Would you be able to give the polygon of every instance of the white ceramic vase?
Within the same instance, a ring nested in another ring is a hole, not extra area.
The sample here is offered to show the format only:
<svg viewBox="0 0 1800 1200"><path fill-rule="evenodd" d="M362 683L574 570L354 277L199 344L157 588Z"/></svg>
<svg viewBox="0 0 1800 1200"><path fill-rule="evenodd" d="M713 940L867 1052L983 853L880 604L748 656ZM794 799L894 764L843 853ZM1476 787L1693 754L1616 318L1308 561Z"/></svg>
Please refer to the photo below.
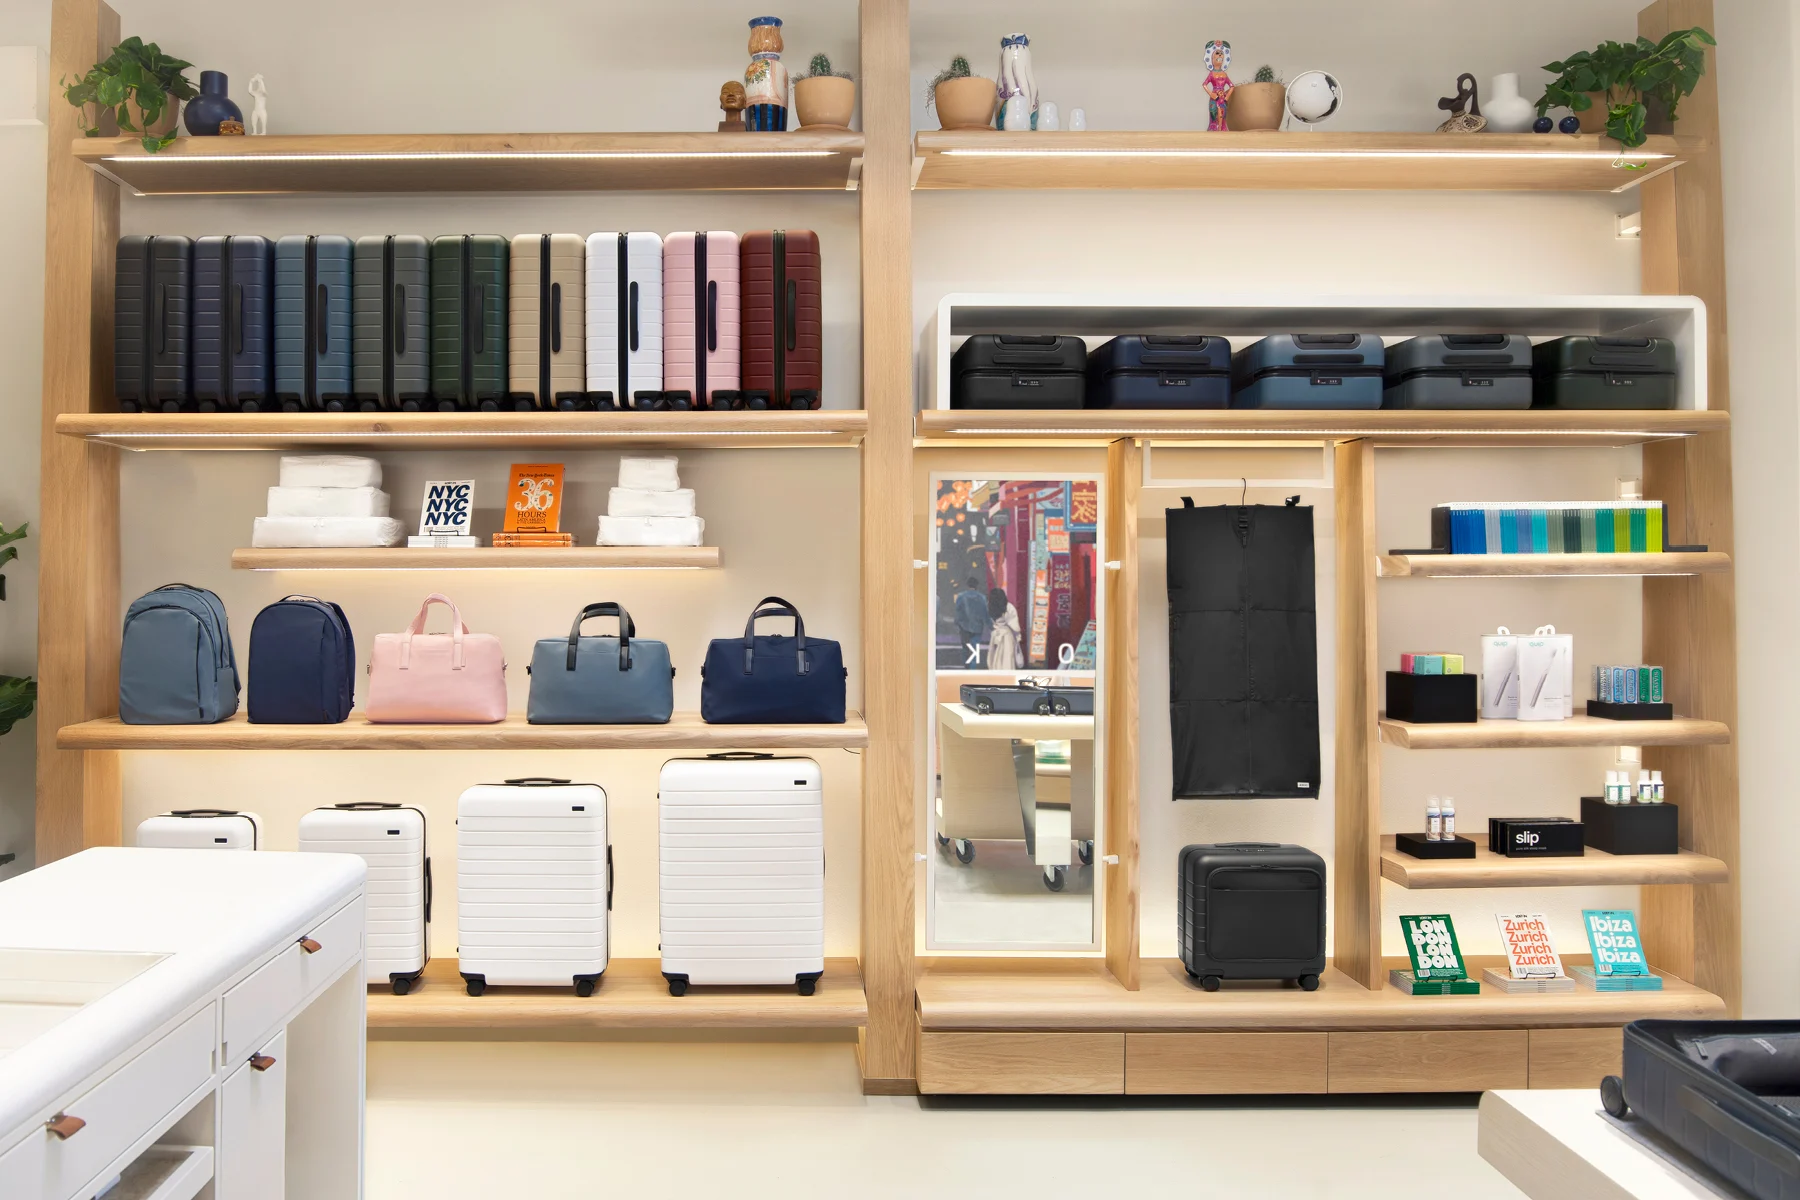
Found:
<svg viewBox="0 0 1800 1200"><path fill-rule="evenodd" d="M1041 101L1039 105L1039 119L1037 127L1039 131L1059 131L1060 123L1058 106L1054 102L1046 101Z"/></svg>
<svg viewBox="0 0 1800 1200"><path fill-rule="evenodd" d="M1519 77L1515 72L1496 75L1491 82L1490 92L1481 98L1481 111L1487 122L1486 132L1522 133L1530 131L1536 116L1536 106L1521 94L1519 88Z"/></svg>

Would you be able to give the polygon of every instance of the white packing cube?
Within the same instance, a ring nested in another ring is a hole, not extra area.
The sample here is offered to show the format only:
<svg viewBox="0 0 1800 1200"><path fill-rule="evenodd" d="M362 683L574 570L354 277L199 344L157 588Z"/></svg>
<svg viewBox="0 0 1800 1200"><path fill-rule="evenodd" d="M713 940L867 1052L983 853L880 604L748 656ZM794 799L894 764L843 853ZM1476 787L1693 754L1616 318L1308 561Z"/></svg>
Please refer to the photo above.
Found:
<svg viewBox="0 0 1800 1200"><path fill-rule="evenodd" d="M256 517L253 528L252 546L260 548L329 547L347 548L396 546L400 544L405 536L403 525L398 519L387 517L270 517Z"/></svg>
<svg viewBox="0 0 1800 1200"><path fill-rule="evenodd" d="M619 469L618 486L622 488L653 491L673 491L680 487L677 458L672 457L621 457Z"/></svg>
<svg viewBox="0 0 1800 1200"><path fill-rule="evenodd" d="M320 487L343 488L380 487L382 480L382 470L379 461L362 457L334 455L310 455L306 456L283 456L280 461L280 485L284 487Z"/></svg>
<svg viewBox="0 0 1800 1200"><path fill-rule="evenodd" d="M388 517L390 512L390 498L388 493L373 487L340 488L275 486L268 489L267 515L273 517Z"/></svg>
<svg viewBox="0 0 1800 1200"><path fill-rule="evenodd" d="M316 809L300 817L298 847L301 852L359 854L368 866L365 888L366 918L365 962L368 981L378 984L384 976L396 995L406 995L428 962L427 933L431 900L431 880L425 817L422 810L393 803L362 802Z"/></svg>
<svg viewBox="0 0 1800 1200"><path fill-rule="evenodd" d="M697 516L683 517L660 517L652 516L632 517L600 515L597 545L624 546L672 547L701 545L705 520Z"/></svg>
<svg viewBox="0 0 1800 1200"><path fill-rule="evenodd" d="M1481 636L1480 717L1484 719L1516 719L1519 715L1518 640L1506 627L1500 626L1496 635Z"/></svg>
<svg viewBox="0 0 1800 1200"><path fill-rule="evenodd" d="M695 495L692 489L678 489L667 491L655 491L614 486L609 492L608 515L619 517L693 517L696 511Z"/></svg>
<svg viewBox="0 0 1800 1200"><path fill-rule="evenodd" d="M196 809L175 811L146 819L136 828L137 847L235 850L253 851L260 849L260 818L254 813L229 810Z"/></svg>

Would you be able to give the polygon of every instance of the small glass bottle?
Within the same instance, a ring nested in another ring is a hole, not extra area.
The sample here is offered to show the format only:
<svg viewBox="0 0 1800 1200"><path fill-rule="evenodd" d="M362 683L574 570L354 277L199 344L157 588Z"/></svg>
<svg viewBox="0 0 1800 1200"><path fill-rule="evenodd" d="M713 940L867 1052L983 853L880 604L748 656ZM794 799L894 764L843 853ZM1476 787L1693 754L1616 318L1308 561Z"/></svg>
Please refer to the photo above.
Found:
<svg viewBox="0 0 1800 1200"><path fill-rule="evenodd" d="M1651 789L1652 793L1651 803L1658 804L1664 803L1665 799L1664 783L1661 770L1652 771Z"/></svg>
<svg viewBox="0 0 1800 1200"><path fill-rule="evenodd" d="M1433 842L1442 841L1442 822L1441 811L1438 797L1433 796L1428 799L1426 812L1427 820L1427 840Z"/></svg>
<svg viewBox="0 0 1800 1200"><path fill-rule="evenodd" d="M1640 770L1637 786L1636 801L1641 804L1651 804L1655 803L1653 782L1651 772L1644 770Z"/></svg>
<svg viewBox="0 0 1800 1200"><path fill-rule="evenodd" d="M1615 806L1621 803L1621 787L1620 780L1622 772L1610 769L1607 773L1607 779L1605 793L1605 804Z"/></svg>
<svg viewBox="0 0 1800 1200"><path fill-rule="evenodd" d="M1456 840L1455 825L1455 807L1453 797L1445 796L1440 803L1440 841L1452 841Z"/></svg>

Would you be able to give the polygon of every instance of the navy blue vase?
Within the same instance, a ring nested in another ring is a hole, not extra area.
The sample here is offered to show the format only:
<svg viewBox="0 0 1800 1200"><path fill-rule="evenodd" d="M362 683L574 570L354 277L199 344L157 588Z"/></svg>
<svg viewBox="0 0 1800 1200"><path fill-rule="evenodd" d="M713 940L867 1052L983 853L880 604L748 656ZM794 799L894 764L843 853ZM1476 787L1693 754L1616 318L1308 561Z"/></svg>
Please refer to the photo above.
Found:
<svg viewBox="0 0 1800 1200"><path fill-rule="evenodd" d="M222 122L229 120L237 123L237 133L243 133L243 118L240 108L229 99L227 92L228 80L224 73L217 71L202 71L200 75L199 96L187 103L184 112L184 120L188 133L195 136L211 136L220 134Z"/></svg>

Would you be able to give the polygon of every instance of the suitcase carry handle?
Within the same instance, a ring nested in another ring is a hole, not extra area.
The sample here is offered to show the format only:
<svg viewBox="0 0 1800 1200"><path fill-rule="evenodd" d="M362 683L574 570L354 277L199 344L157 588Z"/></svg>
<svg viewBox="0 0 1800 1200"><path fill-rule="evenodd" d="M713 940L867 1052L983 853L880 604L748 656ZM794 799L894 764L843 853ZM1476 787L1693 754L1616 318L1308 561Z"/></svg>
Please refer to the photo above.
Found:
<svg viewBox="0 0 1800 1200"><path fill-rule="evenodd" d="M468 337L472 352L478 354L485 352L485 304L486 286L477 284L473 291L473 302L469 309L470 327Z"/></svg>
<svg viewBox="0 0 1800 1200"><path fill-rule="evenodd" d="M1267 850L1276 850L1280 848L1280 843L1254 842L1219 843L1221 849L1262 851Z"/></svg>
<svg viewBox="0 0 1800 1200"><path fill-rule="evenodd" d="M1167 346L1179 346L1188 347L1204 345L1209 339L1207 335L1144 335L1143 342L1146 347Z"/></svg>
<svg viewBox="0 0 1800 1200"><path fill-rule="evenodd" d="M244 348L244 321L243 284L237 284L232 289L228 299L229 305L228 320L232 329L232 355L242 355Z"/></svg>
<svg viewBox="0 0 1800 1200"><path fill-rule="evenodd" d="M1647 337L1643 338L1613 337L1598 336L1593 339L1594 346L1609 348L1649 350L1653 344L1653 339Z"/></svg>
<svg viewBox="0 0 1800 1200"><path fill-rule="evenodd" d="M718 287L716 281L709 280L707 284L707 348L709 352L716 352L718 347Z"/></svg>
<svg viewBox="0 0 1800 1200"><path fill-rule="evenodd" d="M810 669L806 655L806 644L803 620L797 608L789 602L777 596L770 596L758 601L746 625L744 641L744 674L751 674L753 669L754 627L757 618L791 616L794 622L797 647L798 674L807 675Z"/></svg>
<svg viewBox="0 0 1800 1200"><path fill-rule="evenodd" d="M552 353L559 353L562 349L562 293L561 284L553 282L551 286L551 322L550 337Z"/></svg>
<svg viewBox="0 0 1800 1200"><path fill-rule="evenodd" d="M316 353L322 356L329 353L328 288L326 284L320 282L316 287L316 298L314 316L316 327Z"/></svg>
<svg viewBox="0 0 1800 1200"><path fill-rule="evenodd" d="M167 299L168 284L159 284L155 292L156 300L153 318L157 328L159 340L157 354L167 354L169 341L167 319L168 308Z"/></svg>
<svg viewBox="0 0 1800 1200"><path fill-rule="evenodd" d="M606 860L607 876L607 909L610 914L613 907L613 890L614 880L613 857L613 848L609 841L607 848Z"/></svg>
<svg viewBox="0 0 1800 1200"><path fill-rule="evenodd" d="M402 807L398 803L386 802L347 802L333 805L333 809L344 810L364 811L375 810L397 810Z"/></svg>
<svg viewBox="0 0 1800 1200"><path fill-rule="evenodd" d="M785 333L786 349L790 352L797 351L797 282L791 279L787 282L786 293L786 326Z"/></svg>
<svg viewBox="0 0 1800 1200"><path fill-rule="evenodd" d="M429 925L431 918L431 908L433 896L433 885L430 859L428 855L424 861L424 920Z"/></svg>
<svg viewBox="0 0 1800 1200"><path fill-rule="evenodd" d="M1452 334L1444 335L1444 344L1448 347L1489 346L1505 346L1509 335L1497 333L1485 334Z"/></svg>
<svg viewBox="0 0 1800 1200"><path fill-rule="evenodd" d="M1056 346L1060 340L1060 335L1014 335L1003 334L995 336L998 345L1041 346Z"/></svg>
<svg viewBox="0 0 1800 1200"><path fill-rule="evenodd" d="M582 626L588 619L605 616L615 616L619 621L619 671L624 672L631 670L630 638L635 636L635 626L629 614L622 605L612 602L602 602L587 605L583 608L571 627L566 658L566 671L576 671L579 640Z"/></svg>
<svg viewBox="0 0 1800 1200"><path fill-rule="evenodd" d="M637 352L640 348L639 313L639 283L634 281L629 284L628 292L629 298L629 347L632 352Z"/></svg>
<svg viewBox="0 0 1800 1200"><path fill-rule="evenodd" d="M730 751L706 754L705 759L710 760L726 760L735 761L768 760L774 759L774 754L768 752L746 751Z"/></svg>
<svg viewBox="0 0 1800 1200"><path fill-rule="evenodd" d="M200 808L201 809L173 810L167 815L176 817L189 818L202 818L236 816L243 815L239 810L212 809Z"/></svg>
<svg viewBox="0 0 1800 1200"><path fill-rule="evenodd" d="M1687 1085L1681 1088L1681 1105L1686 1112L1726 1138L1789 1175L1800 1174L1800 1154L1725 1108L1715 1100Z"/></svg>
<svg viewBox="0 0 1800 1200"><path fill-rule="evenodd" d="M1298 346L1356 346L1361 336L1352 332L1348 334L1294 334L1294 343Z"/></svg>
<svg viewBox="0 0 1800 1200"><path fill-rule="evenodd" d="M507 786L523 786L527 787L540 786L561 786L570 784L571 780L567 778L541 777L522 777L506 779L502 782Z"/></svg>
<svg viewBox="0 0 1800 1200"><path fill-rule="evenodd" d="M406 293L404 285L396 283L394 286L392 339L395 356L406 354L406 323L405 319Z"/></svg>

